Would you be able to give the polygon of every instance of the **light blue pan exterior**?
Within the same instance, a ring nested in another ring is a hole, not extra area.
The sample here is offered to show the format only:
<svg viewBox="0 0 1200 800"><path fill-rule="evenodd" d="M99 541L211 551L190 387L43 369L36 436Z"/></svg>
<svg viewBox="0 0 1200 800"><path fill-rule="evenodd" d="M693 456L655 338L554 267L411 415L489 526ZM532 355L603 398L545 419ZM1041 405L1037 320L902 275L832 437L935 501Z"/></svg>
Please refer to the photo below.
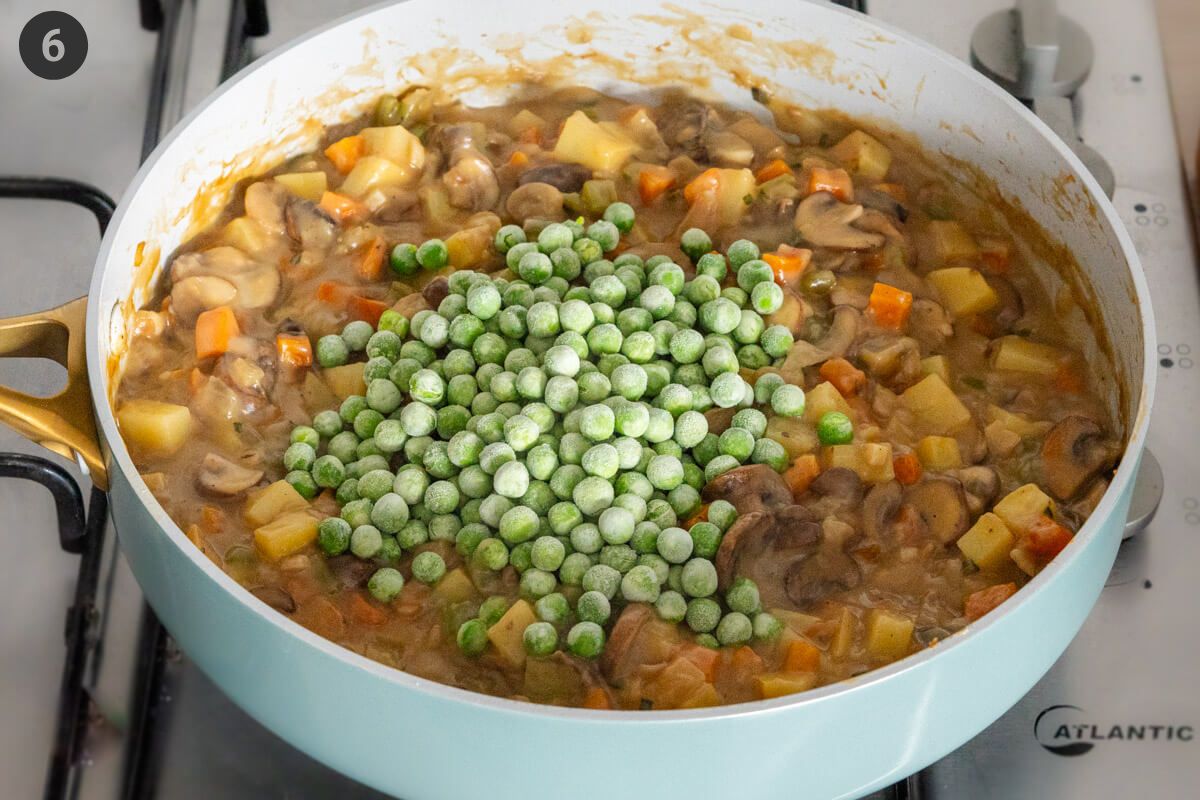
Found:
<svg viewBox="0 0 1200 800"><path fill-rule="evenodd" d="M407 51L426 47L436 29L461 34L465 47L486 50L501 32L519 32L533 20L589 19L615 36L596 35L589 47L648 52L661 23L634 14L676 14L659 0L528 0L518 14L461 0L417 0L356 16L290 46L236 78L173 132L134 180L105 239L90 297L88 360L99 425L110 449L111 506L123 549L150 603L186 653L243 708L287 741L349 776L407 800L557 796L576 798L850 798L905 777L964 743L1014 704L1063 652L1097 598L1119 545L1153 393L1154 336L1148 296L1132 245L1107 200L1070 151L1024 109L949 56L853 14L790 0L747 0L703 10L719 36L733 21L837 46L834 65L790 63L771 74L801 100L881 117L918 134L926 144L981 166L1080 257L1116 350L1114 368L1129 391L1111 396L1127 423L1127 453L1101 505L1066 550L1001 609L937 646L854 680L788 698L689 712L608 712L551 708L471 694L384 667L325 641L263 605L200 554L152 497L120 441L109 401L108 361L128 332L120 304L144 297L144 283L133 278L133 252L147 238L169 253L185 235L182 213L200 186L220 175L225 163L309 113L330 121L358 110L343 101L318 109L320 89L339 85L353 91L394 87ZM886 88L863 92L856 78L887 73ZM1059 196L1039 191L1055 175L1072 176ZM714 78L712 89L731 98L745 96ZM682 59L701 65L706 56L685 48ZM403 32L422 31L416 45Z"/></svg>

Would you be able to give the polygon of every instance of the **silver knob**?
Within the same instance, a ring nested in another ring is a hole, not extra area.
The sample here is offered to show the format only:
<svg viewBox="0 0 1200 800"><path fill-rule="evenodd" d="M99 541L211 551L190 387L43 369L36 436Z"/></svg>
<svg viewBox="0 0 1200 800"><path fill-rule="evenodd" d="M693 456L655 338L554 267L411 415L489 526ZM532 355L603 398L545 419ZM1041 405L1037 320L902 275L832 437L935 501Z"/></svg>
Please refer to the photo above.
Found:
<svg viewBox="0 0 1200 800"><path fill-rule="evenodd" d="M1058 14L1056 0L1017 0L1015 8L991 14L977 26L971 41L971 59L973 66L1023 101L1044 96L1066 96L1071 94L1085 81L1093 62L1093 48L1090 38L1080 25Z"/></svg>

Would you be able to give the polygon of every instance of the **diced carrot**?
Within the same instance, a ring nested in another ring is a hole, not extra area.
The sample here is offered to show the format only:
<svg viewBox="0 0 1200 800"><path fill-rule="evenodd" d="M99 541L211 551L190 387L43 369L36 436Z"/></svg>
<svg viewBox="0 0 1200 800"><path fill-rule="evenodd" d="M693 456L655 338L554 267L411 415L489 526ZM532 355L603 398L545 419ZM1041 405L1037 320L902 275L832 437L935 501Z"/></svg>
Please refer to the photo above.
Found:
<svg viewBox="0 0 1200 800"><path fill-rule="evenodd" d="M1043 516L1036 519L1029 527L1018 543L1018 548L1023 549L1044 563L1048 563L1052 559L1067 546L1073 537L1072 532L1049 517Z"/></svg>
<svg viewBox="0 0 1200 800"><path fill-rule="evenodd" d="M347 305L347 310L352 319L363 320L376 326L383 312L389 308L388 303L360 296L355 295L349 298Z"/></svg>
<svg viewBox="0 0 1200 800"><path fill-rule="evenodd" d="M675 186L676 180L675 174L665 167L654 165L648 165L640 171L638 177L639 193L641 200L644 205L650 204L668 190Z"/></svg>
<svg viewBox="0 0 1200 800"><path fill-rule="evenodd" d="M775 252L763 254L762 259L771 266L775 282L783 287L795 286L803 273L810 263L812 254L811 250L782 245Z"/></svg>
<svg viewBox="0 0 1200 800"><path fill-rule="evenodd" d="M706 681L711 683L715 678L717 666L720 659L720 651L699 645L689 643L682 646L678 656L687 660L697 667L703 674Z"/></svg>
<svg viewBox="0 0 1200 800"><path fill-rule="evenodd" d="M905 327L913 301L912 294L892 286L876 282L873 287L869 300L868 309L872 314L876 323L882 327L899 330Z"/></svg>
<svg viewBox="0 0 1200 800"><path fill-rule="evenodd" d="M804 639L795 639L789 643L783 665L783 670L789 672L815 672L819 670L821 651L814 645Z"/></svg>
<svg viewBox="0 0 1200 800"><path fill-rule="evenodd" d="M699 196L712 192L716 192L719 188L721 171L717 168L709 168L698 175L685 187L683 192L685 200L688 204L694 203Z"/></svg>
<svg viewBox="0 0 1200 800"><path fill-rule="evenodd" d="M225 513L220 509L211 505L204 505L201 510L200 526L206 531L213 533L220 531L224 526L226 519Z"/></svg>
<svg viewBox="0 0 1200 800"><path fill-rule="evenodd" d="M518 140L524 143L537 144L541 144L543 140L543 133L541 128L535 125L531 125L520 132L518 136Z"/></svg>
<svg viewBox="0 0 1200 800"><path fill-rule="evenodd" d="M916 483L922 475L922 467L919 459L914 453L903 453L893 458L893 467L896 479L901 485L911 485Z"/></svg>
<svg viewBox="0 0 1200 800"><path fill-rule="evenodd" d="M583 707L591 709L602 710L611 709L612 705L607 691L603 688L599 686L593 686L587 690L583 703Z"/></svg>
<svg viewBox="0 0 1200 800"><path fill-rule="evenodd" d="M305 333L279 333L276 338L277 352L280 362L296 367L305 367L312 364L313 357L311 341Z"/></svg>
<svg viewBox="0 0 1200 800"><path fill-rule="evenodd" d="M744 645L735 649L730 658L729 667L735 680L746 682L764 671L765 667L763 660L751 647Z"/></svg>
<svg viewBox="0 0 1200 800"><path fill-rule="evenodd" d="M974 621L980 618L997 607L1017 592L1017 586L1014 582L1002 584L997 584L975 592L967 596L964 602L964 613L968 620Z"/></svg>
<svg viewBox="0 0 1200 800"><path fill-rule="evenodd" d="M828 192L843 202L850 202L853 198L853 184L849 175L845 170L840 168L828 169L820 167L813 167L810 171L807 193Z"/></svg>
<svg viewBox="0 0 1200 800"><path fill-rule="evenodd" d="M367 210L363 204L353 198L327 190L322 196L318 206L337 222L344 223L366 216Z"/></svg>
<svg viewBox="0 0 1200 800"><path fill-rule="evenodd" d="M821 473L819 461L814 454L805 454L795 459L794 463L783 473L782 477L791 490L793 495L797 499L807 491L810 484Z"/></svg>
<svg viewBox="0 0 1200 800"><path fill-rule="evenodd" d="M1079 394L1083 392L1084 388L1084 383L1079 373L1072 365L1064 363L1058 369L1055 374L1052 382L1055 389L1060 392L1067 394Z"/></svg>
<svg viewBox="0 0 1200 800"><path fill-rule="evenodd" d="M821 366L819 372L820 377L834 386L843 397L850 397L856 395L860 389L866 385L866 378L865 373L853 366L850 362L843 358L827 359Z"/></svg>
<svg viewBox="0 0 1200 800"><path fill-rule="evenodd" d="M889 195L894 199L902 203L908 201L908 195L906 187L902 184L896 183L878 183L873 188L884 193Z"/></svg>
<svg viewBox="0 0 1200 800"><path fill-rule="evenodd" d="M703 504L699 509L686 523L686 528L690 530L691 526L699 522L703 522L708 520L709 504Z"/></svg>
<svg viewBox="0 0 1200 800"><path fill-rule="evenodd" d="M355 592L350 595L349 606L349 612L356 621L369 625L378 625L384 623L388 617L387 612L379 608L366 599L361 592Z"/></svg>
<svg viewBox="0 0 1200 800"><path fill-rule="evenodd" d="M228 349L230 342L241 333L233 310L227 306L220 306L201 313L197 319L195 330L196 359L202 359L223 354Z"/></svg>
<svg viewBox="0 0 1200 800"><path fill-rule="evenodd" d="M512 154L507 162L510 167L521 168L527 166L530 160L529 156L524 152L520 150L516 150Z"/></svg>
<svg viewBox="0 0 1200 800"><path fill-rule="evenodd" d="M755 174L756 182L760 184L766 182L782 175L791 173L791 167L782 159L775 159L758 170Z"/></svg>
<svg viewBox="0 0 1200 800"><path fill-rule="evenodd" d="M331 281L324 281L318 285L315 293L318 300L331 305L338 306L344 304L351 294L351 288L343 284Z"/></svg>
<svg viewBox="0 0 1200 800"><path fill-rule="evenodd" d="M981 260L989 272L999 274L1008 273L1010 265L1010 247L1007 241L994 238L982 238L978 241Z"/></svg>
<svg viewBox="0 0 1200 800"><path fill-rule="evenodd" d="M330 160L341 174L347 174L352 170L357 162L365 154L365 139L360 135L346 136L332 144L324 151L325 156Z"/></svg>
<svg viewBox="0 0 1200 800"><path fill-rule="evenodd" d="M383 274L383 268L386 245L385 241L380 237L376 237L367 245L363 249L362 255L357 265L357 272L359 276L367 280L378 280Z"/></svg>

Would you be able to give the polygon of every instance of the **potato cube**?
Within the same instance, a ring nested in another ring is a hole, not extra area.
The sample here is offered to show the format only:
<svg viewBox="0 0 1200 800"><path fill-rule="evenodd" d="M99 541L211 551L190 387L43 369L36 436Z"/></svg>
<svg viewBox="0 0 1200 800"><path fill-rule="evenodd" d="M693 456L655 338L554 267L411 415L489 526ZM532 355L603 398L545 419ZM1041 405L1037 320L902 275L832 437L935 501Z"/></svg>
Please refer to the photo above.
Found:
<svg viewBox="0 0 1200 800"><path fill-rule="evenodd" d="M491 249L494 233L489 226L480 225L457 231L445 240L449 257L449 264L456 269L474 267L483 263L491 253Z"/></svg>
<svg viewBox="0 0 1200 800"><path fill-rule="evenodd" d="M553 152L557 159L581 164L597 172L612 172L618 170L632 155L637 149L636 143L615 128L605 128L590 119L581 111L575 111L565 122Z"/></svg>
<svg viewBox="0 0 1200 800"><path fill-rule="evenodd" d="M401 167L394 162L378 156L364 156L358 160L354 167L342 182L339 191L343 194L355 197L362 197L374 189L405 185L409 181L410 171Z"/></svg>
<svg viewBox="0 0 1200 800"><path fill-rule="evenodd" d="M832 638L829 650L830 655L836 658L843 658L848 655L856 638L858 627L858 622L852 611L847 607L843 607L838 616L838 625Z"/></svg>
<svg viewBox="0 0 1200 800"><path fill-rule="evenodd" d="M142 452L160 456L169 456L178 451L187 441L191 426L192 418L189 409L185 406L146 399L133 399L123 403L117 414L118 423L125 440Z"/></svg>
<svg viewBox="0 0 1200 800"><path fill-rule="evenodd" d="M808 614L787 609L777 608L779 609L771 609L770 613L782 622L785 626L796 634L805 635L810 628L821 622L821 618Z"/></svg>
<svg viewBox="0 0 1200 800"><path fill-rule="evenodd" d="M946 307L954 316L962 316L984 312L995 306L1000 301L997 294L979 271L966 267L952 267L931 272L925 277L934 286Z"/></svg>
<svg viewBox="0 0 1200 800"><path fill-rule="evenodd" d="M1029 483L1018 488L999 501L993 509L994 513L1003 520L1009 529L1019 534L1028 531L1035 522L1051 513L1053 506L1052 499L1035 484Z"/></svg>
<svg viewBox="0 0 1200 800"><path fill-rule="evenodd" d="M872 657L879 660L892 661L907 655L910 649L914 625L913 621L901 615L879 609L873 609L868 613L866 628L866 649Z"/></svg>
<svg viewBox="0 0 1200 800"><path fill-rule="evenodd" d="M892 160L892 155L889 149L872 136L860 130L849 134L831 148L829 152L833 158L850 168L850 170L869 180L880 181L886 176Z"/></svg>
<svg viewBox="0 0 1200 800"><path fill-rule="evenodd" d="M842 395L830 382L826 381L817 385L806 393L805 413L802 418L806 422L812 425L816 425L824 414L833 411L839 411L854 419L853 411Z"/></svg>
<svg viewBox="0 0 1200 800"><path fill-rule="evenodd" d="M259 490L249 493L243 511L244 520L252 527L258 528L267 524L287 513L308 509L309 503L286 480L279 480Z"/></svg>
<svg viewBox="0 0 1200 800"><path fill-rule="evenodd" d="M996 348L992 363L995 368L1048 376L1056 374L1063 361L1064 353L1056 347L1031 341L1015 335L1010 335L1001 338Z"/></svg>
<svg viewBox="0 0 1200 800"><path fill-rule="evenodd" d="M524 666L526 656L523 640L525 628L537 620L532 606L526 600L517 600L488 631L488 638L495 647L503 660L513 666Z"/></svg>
<svg viewBox="0 0 1200 800"><path fill-rule="evenodd" d="M755 680L760 698L765 699L780 697L805 691L815 687L817 682L817 673L768 673L756 677Z"/></svg>
<svg viewBox="0 0 1200 800"><path fill-rule="evenodd" d="M339 400L343 400L352 395L364 395L366 387L363 375L363 366L360 362L341 366L322 369L321 374L329 388Z"/></svg>
<svg viewBox="0 0 1200 800"><path fill-rule="evenodd" d="M360 134L363 138L366 155L377 156L393 163L403 170L408 178L416 178L425 165L425 150L419 139L403 126L396 125L363 129Z"/></svg>
<svg viewBox="0 0 1200 800"><path fill-rule="evenodd" d="M998 406L992 405L987 408L987 415L989 422L998 423L1004 428L1023 438L1040 436L1049 431L1052 426L1049 422L1040 420L1032 421L1020 414L1010 412Z"/></svg>
<svg viewBox="0 0 1200 800"><path fill-rule="evenodd" d="M280 174L275 176L274 180L285 187L288 191L297 196L315 202L319 202L322 196L327 189L327 177L324 172L314 171L310 172Z"/></svg>
<svg viewBox="0 0 1200 800"><path fill-rule="evenodd" d="M978 246L971 234L958 221L948 220L931 220L926 224L925 235L933 258L939 263L944 263L977 258L979 253Z"/></svg>
<svg viewBox="0 0 1200 800"><path fill-rule="evenodd" d="M920 361L922 373L926 375L936 375L942 379L946 384L950 384L950 379L949 360L943 355L937 355L925 358Z"/></svg>
<svg viewBox="0 0 1200 800"><path fill-rule="evenodd" d="M949 386L938 375L929 375L902 393L901 400L921 423L932 432L943 434L950 433L970 423L972 418L969 411Z"/></svg>
<svg viewBox="0 0 1200 800"><path fill-rule="evenodd" d="M542 131L546 125L545 120L535 113L527 109L523 109L510 119L507 126L509 133L519 138L524 132L532 129Z"/></svg>
<svg viewBox="0 0 1200 800"><path fill-rule="evenodd" d="M962 554L982 569L993 569L1006 563L1016 538L997 514L989 512L982 515L976 522L956 543Z"/></svg>
<svg viewBox="0 0 1200 800"><path fill-rule="evenodd" d="M819 441L814 426L802 419L777 416L770 416L768 422L766 435L782 445L791 460L803 455L816 452L819 447Z"/></svg>
<svg viewBox="0 0 1200 800"><path fill-rule="evenodd" d="M221 233L221 241L248 254L259 253L269 249L271 244L271 235L256 220L243 216L234 219L225 226Z"/></svg>
<svg viewBox="0 0 1200 800"><path fill-rule="evenodd" d="M887 482L894 478L894 474L891 445L884 443L856 443L858 444L836 445L825 448L825 468L845 467L854 471L864 482L873 483Z"/></svg>
<svg viewBox="0 0 1200 800"><path fill-rule="evenodd" d="M916 453L923 467L927 470L939 471L960 468L962 464L961 454L957 440L949 437L937 436L927 436L920 440L916 447Z"/></svg>
<svg viewBox="0 0 1200 800"><path fill-rule="evenodd" d="M736 224L742 217L749 207L747 197L751 198L756 190L756 183L753 173L748 169L719 169L718 189L716 200L718 225L725 226Z"/></svg>
<svg viewBox="0 0 1200 800"><path fill-rule="evenodd" d="M260 552L270 560L275 561L302 550L316 540L318 531L318 519L304 511L295 511L279 517L267 524L256 528L254 532L255 543Z"/></svg>
<svg viewBox="0 0 1200 800"><path fill-rule="evenodd" d="M434 593L446 604L458 603L470 599L476 592L474 585L464 569L457 568L446 573L434 589Z"/></svg>

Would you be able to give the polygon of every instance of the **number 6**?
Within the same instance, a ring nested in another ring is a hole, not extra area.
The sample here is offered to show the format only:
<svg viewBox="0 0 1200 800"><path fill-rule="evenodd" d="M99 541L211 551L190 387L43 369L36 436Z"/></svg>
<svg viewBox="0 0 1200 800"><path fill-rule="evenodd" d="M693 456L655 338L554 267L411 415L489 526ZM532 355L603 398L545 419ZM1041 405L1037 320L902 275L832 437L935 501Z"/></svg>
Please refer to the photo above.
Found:
<svg viewBox="0 0 1200 800"><path fill-rule="evenodd" d="M45 59L50 62L56 62L62 59L65 54L65 48L61 40L54 37L62 32L60 28L54 28L49 31L43 39L42 44L42 54Z"/></svg>

